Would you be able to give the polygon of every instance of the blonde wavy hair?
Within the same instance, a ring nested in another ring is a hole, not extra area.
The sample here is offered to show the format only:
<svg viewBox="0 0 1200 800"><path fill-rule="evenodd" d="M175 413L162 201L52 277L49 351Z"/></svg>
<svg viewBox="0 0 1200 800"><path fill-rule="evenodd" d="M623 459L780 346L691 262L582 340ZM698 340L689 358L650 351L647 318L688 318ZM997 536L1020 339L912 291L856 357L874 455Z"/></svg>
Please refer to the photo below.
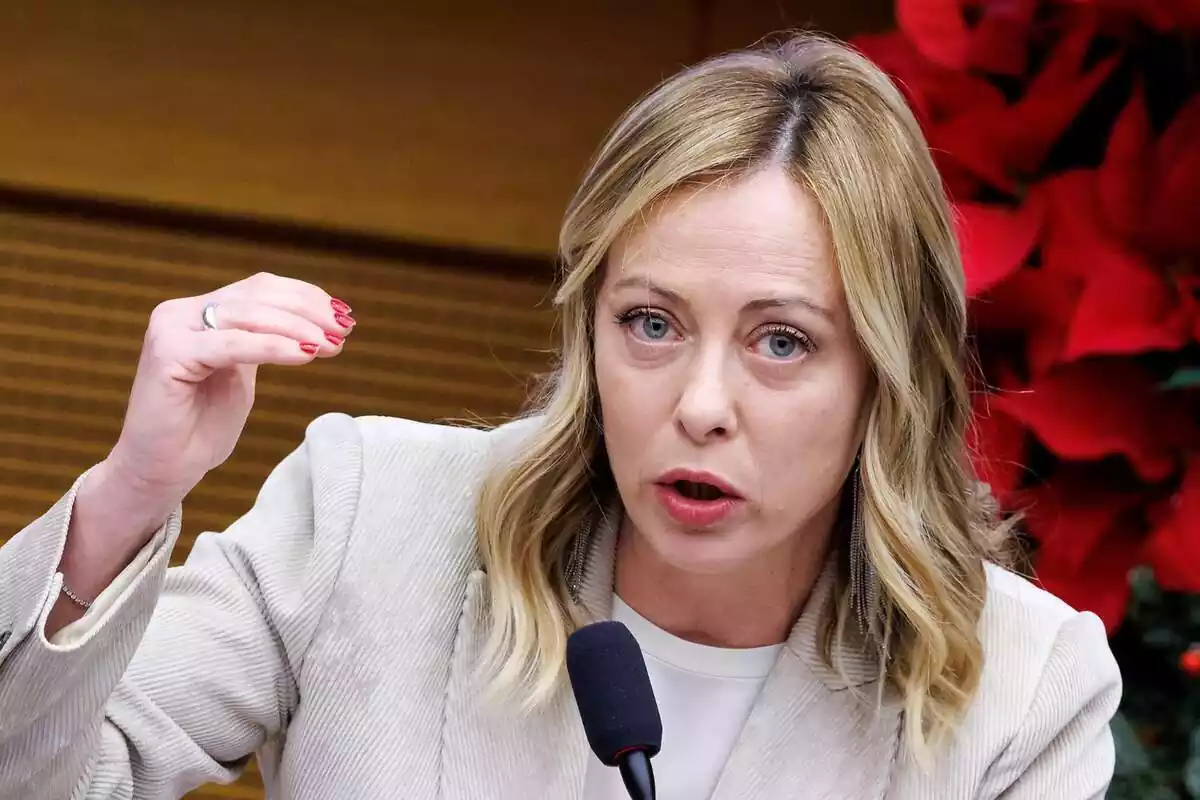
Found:
<svg viewBox="0 0 1200 800"><path fill-rule="evenodd" d="M612 483L601 438L593 364L593 312L605 258L615 239L676 188L730 178L764 167L783 167L816 198L824 213L857 337L870 362L875 384L859 459L867 549L877 577L885 634L880 685L894 688L903 700L906 742L922 763L959 719L978 688L983 658L977 626L986 597L985 561L1006 561L1005 528L978 497L967 454L964 432L969 418L964 278L947 200L921 131L899 92L882 72L858 53L830 39L804 33L773 44L711 58L665 81L629 109L605 139L566 214L560 236L561 283L556 296L562 331L560 362L531 411L542 417L518 456L488 477L477 506L478 541L490 588L490 632L482 662L494 688L521 698L528 709L553 695L562 679L566 639L581 621L564 573L577 534ZM824 655L832 667L847 640L851 598L843 568L826 629Z"/></svg>

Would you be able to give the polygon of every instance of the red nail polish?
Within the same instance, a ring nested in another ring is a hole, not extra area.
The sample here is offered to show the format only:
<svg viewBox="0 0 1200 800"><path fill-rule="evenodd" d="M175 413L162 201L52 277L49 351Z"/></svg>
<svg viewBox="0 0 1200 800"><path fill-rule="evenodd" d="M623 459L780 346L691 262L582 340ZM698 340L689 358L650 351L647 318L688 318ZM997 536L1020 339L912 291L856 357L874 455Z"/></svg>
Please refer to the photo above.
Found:
<svg viewBox="0 0 1200 800"><path fill-rule="evenodd" d="M331 301L331 306L336 313L343 314L349 314L352 310L350 306L340 299L334 298Z"/></svg>
<svg viewBox="0 0 1200 800"><path fill-rule="evenodd" d="M319 349L319 345L312 343L306 343L300 343L300 348L304 353L308 355L312 355L316 353Z"/></svg>
<svg viewBox="0 0 1200 800"><path fill-rule="evenodd" d="M342 327L348 329L354 327L357 321L345 314L339 313L335 315L335 321Z"/></svg>
<svg viewBox="0 0 1200 800"><path fill-rule="evenodd" d="M339 346L343 343L344 339L343 337L330 333L326 333L325 337L331 344L335 346Z"/></svg>

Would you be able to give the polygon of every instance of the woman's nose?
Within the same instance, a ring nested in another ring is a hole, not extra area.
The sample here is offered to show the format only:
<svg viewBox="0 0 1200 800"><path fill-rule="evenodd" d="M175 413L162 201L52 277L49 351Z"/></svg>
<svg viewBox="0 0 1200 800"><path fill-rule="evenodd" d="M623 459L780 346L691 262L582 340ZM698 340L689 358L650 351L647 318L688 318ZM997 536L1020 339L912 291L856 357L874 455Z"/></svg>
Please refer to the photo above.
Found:
<svg viewBox="0 0 1200 800"><path fill-rule="evenodd" d="M724 353L713 352L701 355L689 365L685 384L676 409L676 422L687 437L698 443L731 435L736 429L736 412L730 377Z"/></svg>

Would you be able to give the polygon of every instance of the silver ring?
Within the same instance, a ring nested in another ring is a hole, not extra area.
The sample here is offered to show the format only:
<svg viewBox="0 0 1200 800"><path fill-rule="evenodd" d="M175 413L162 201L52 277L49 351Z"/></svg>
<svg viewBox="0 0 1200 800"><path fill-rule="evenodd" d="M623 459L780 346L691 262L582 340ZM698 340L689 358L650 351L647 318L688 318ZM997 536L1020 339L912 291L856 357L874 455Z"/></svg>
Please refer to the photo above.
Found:
<svg viewBox="0 0 1200 800"><path fill-rule="evenodd" d="M208 330L214 331L218 330L216 314L218 303L214 302L210 302L203 307L201 317L201 321L204 328Z"/></svg>

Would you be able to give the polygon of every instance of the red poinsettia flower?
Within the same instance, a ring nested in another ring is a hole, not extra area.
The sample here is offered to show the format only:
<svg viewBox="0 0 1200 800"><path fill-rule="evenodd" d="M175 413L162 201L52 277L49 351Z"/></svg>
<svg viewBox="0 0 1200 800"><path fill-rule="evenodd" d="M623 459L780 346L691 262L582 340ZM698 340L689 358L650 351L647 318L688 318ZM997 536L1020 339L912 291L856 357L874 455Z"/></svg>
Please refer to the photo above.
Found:
<svg viewBox="0 0 1200 800"><path fill-rule="evenodd" d="M1141 492L1117 486L1098 471L1077 465L1060 466L1050 481L1024 491L1021 504L1026 527L1038 544L1035 565L1037 577L1045 587L1077 609L1092 611L1101 617L1111 633L1121 620L1128 597L1126 575L1138 560L1140 535L1136 509L1142 498Z"/></svg>
<svg viewBox="0 0 1200 800"><path fill-rule="evenodd" d="M1191 338L1196 316L1195 299L1141 260L1114 251L1086 286L1071 321L1064 358L1071 359L1104 354L1134 354L1154 350L1173 350L1182 347Z"/></svg>
<svg viewBox="0 0 1200 800"><path fill-rule="evenodd" d="M1081 279L1044 269L1021 269L972 303L971 313L974 324L984 330L1022 334L1028 371L1038 377L1063 360L1071 315L1085 284Z"/></svg>
<svg viewBox="0 0 1200 800"><path fill-rule="evenodd" d="M901 33L865 34L854 39L856 47L889 75L904 95L927 136L942 122L969 109L988 107L1003 108L1007 102L999 89L977 74L944 68L926 59L910 40ZM955 198L969 198L979 190L979 180L955 161L942 149L935 146L931 151L948 193Z"/></svg>
<svg viewBox="0 0 1200 800"><path fill-rule="evenodd" d="M934 63L947 68L960 70L967 66L970 46L970 35L959 0L897 0L895 10L898 26L924 56Z"/></svg>
<svg viewBox="0 0 1200 800"><path fill-rule="evenodd" d="M1103 621L1109 634L1114 632L1124 617L1130 595L1129 572L1138 565L1140 558L1139 539L1135 533L1117 524L1105 530L1093 550L1087 554L1081 567L1073 569L1052 557L1038 558L1036 576L1043 587L1076 609L1094 612Z"/></svg>
<svg viewBox="0 0 1200 800"><path fill-rule="evenodd" d="M1032 78L1021 97L1012 105L972 107L926 132L931 145L944 151L963 168L993 187L1015 194L1024 179L1035 173L1052 147L1110 74L1119 59L1116 53L1093 63L1089 58L1096 27L1095 18L1079 8L1074 23L1057 44L1040 71Z"/></svg>
<svg viewBox="0 0 1200 800"><path fill-rule="evenodd" d="M973 297L992 288L1010 276L1024 264L1036 245L1045 215L1044 203L1040 195L1033 195L1014 210L1003 206L974 203L960 203L955 206L957 233L965 272L968 296Z"/></svg>
<svg viewBox="0 0 1200 800"><path fill-rule="evenodd" d="M933 63L948 69L963 70L969 67L984 71L1002 74L1018 75L1024 72L1027 58L1026 43L1039 0L1010 0L983 2L963 2L959 0L897 0L896 11L898 25L923 56ZM976 20L969 27L964 13L969 8Z"/></svg>
<svg viewBox="0 0 1200 800"><path fill-rule="evenodd" d="M1053 452L1063 459L1088 461L1113 456L1125 457L1143 479L1156 482L1169 476L1178 466L1180 449L1197 440L1196 421L1170 395L1159 392L1155 381L1134 362L1121 360L1089 360L1056 367L1038 378L1024 391L999 393L993 398L992 405L1023 423Z"/></svg>
<svg viewBox="0 0 1200 800"><path fill-rule="evenodd" d="M1063 319L1069 319L1062 359L1073 360L1094 355L1136 354L1152 350L1173 350L1183 346L1191 336L1196 314L1195 301L1165 270L1115 236L1105 225L1100 212L1097 174L1090 171L1073 171L1050 178L1037 188L1047 201L1047 222L1042 244L1042 268L1048 273L1078 279L1081 289L1075 309L1070 312L1063 308Z"/></svg>
<svg viewBox="0 0 1200 800"><path fill-rule="evenodd" d="M1099 174L1098 193L1101 209L1108 223L1128 239L1165 258L1173 258L1181 254L1200 255L1200 96L1195 97L1178 112L1164 133L1155 141L1143 91L1139 85L1114 125Z"/></svg>
<svg viewBox="0 0 1200 800"><path fill-rule="evenodd" d="M1200 593L1200 457L1193 457L1185 474L1179 491L1166 503L1156 511L1157 525L1146 547L1148 559L1160 584L1168 590Z"/></svg>
<svg viewBox="0 0 1200 800"><path fill-rule="evenodd" d="M1002 0L998 2L986 0L974 4L973 10L979 20L972 26L969 57L970 66L974 69L993 74L1017 76L1025 74L1029 59L1028 41L1033 30L1032 24L1038 10L1039 0Z"/></svg>

